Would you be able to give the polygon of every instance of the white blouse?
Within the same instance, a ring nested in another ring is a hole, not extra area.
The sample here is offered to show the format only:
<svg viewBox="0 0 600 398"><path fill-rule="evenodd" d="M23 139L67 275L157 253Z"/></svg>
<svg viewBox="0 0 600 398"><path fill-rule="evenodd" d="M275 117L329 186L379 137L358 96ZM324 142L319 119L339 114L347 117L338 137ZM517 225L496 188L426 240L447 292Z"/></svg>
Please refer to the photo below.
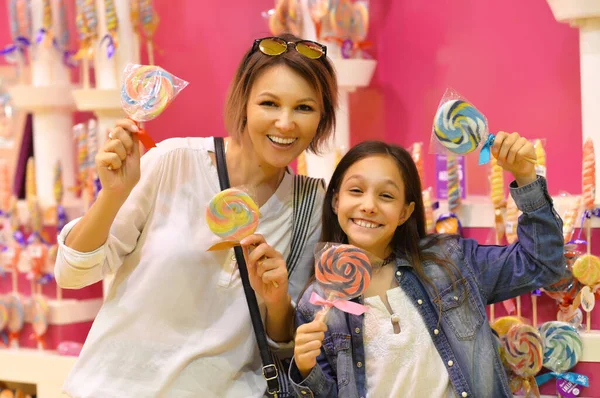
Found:
<svg viewBox="0 0 600 398"><path fill-rule="evenodd" d="M72 397L262 397L266 387L261 371L261 362L233 250L207 253L206 248L219 240L205 224L204 213L210 199L220 191L216 168L208 155L214 148L213 138L177 138L164 141L143 156L141 180L117 215L106 244L92 253L77 252L64 245L65 238L78 219L66 226L59 236L59 249L55 270L56 279L63 288L79 288L99 281L108 275L114 275L105 302L96 318L80 356L64 385L64 391ZM293 176L287 172L276 192L260 209L261 217L257 232L264 235L267 242L288 258L291 236ZM303 287L313 266L312 253L305 253L290 280L290 293L294 299ZM319 239L321 208L324 192L319 193L309 231L309 249ZM264 321L265 305L258 299Z"/></svg>
<svg viewBox="0 0 600 398"><path fill-rule="evenodd" d="M364 298L364 304L369 308L364 317L364 339L367 388L367 397L455 397L448 373L421 316L408 297L400 287L387 290L388 303L399 321L400 333L396 334L391 320L392 316L379 296Z"/></svg>

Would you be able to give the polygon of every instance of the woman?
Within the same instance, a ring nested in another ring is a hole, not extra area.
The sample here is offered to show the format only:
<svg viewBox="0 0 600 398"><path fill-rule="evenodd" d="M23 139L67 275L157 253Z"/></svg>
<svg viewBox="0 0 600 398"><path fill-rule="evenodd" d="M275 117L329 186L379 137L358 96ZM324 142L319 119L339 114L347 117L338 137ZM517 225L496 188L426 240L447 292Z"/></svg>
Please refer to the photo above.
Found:
<svg viewBox="0 0 600 398"><path fill-rule="evenodd" d="M114 279L80 356L64 386L65 392L74 397L154 397L261 397L266 386L233 250L210 252L205 250L219 239L209 231L203 218L208 201L220 190L217 176L213 138L175 138L164 141L140 159L136 125L129 120L121 120L111 132L110 138L96 156L96 165L103 188L96 202L83 217L68 224L59 235L60 248L55 269L57 283L64 288L78 288L100 281L106 274L114 274ZM267 334L274 346L292 340L293 310L290 297L296 297L312 270L312 256L301 257L289 279L285 259L291 248L294 180L287 165L306 149L316 153L334 130L337 93L335 73L322 45L286 35L278 38L257 39L242 59L231 86L225 109L225 123L230 136L225 139L225 154L231 186L243 187L251 193L260 207L261 219L256 233L241 242L249 253L246 260L252 287L256 293ZM306 234L308 253L318 239L320 232L320 209L324 194L322 184L318 184L314 209Z"/></svg>

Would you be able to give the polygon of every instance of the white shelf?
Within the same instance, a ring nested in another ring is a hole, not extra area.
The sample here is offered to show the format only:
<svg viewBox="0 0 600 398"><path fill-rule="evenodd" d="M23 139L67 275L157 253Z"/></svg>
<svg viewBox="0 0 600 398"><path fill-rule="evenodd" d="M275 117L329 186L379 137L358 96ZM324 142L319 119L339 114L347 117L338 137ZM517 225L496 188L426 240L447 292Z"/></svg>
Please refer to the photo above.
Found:
<svg viewBox="0 0 600 398"><path fill-rule="evenodd" d="M569 22L573 21L600 17L600 2L597 0L547 0L556 20L560 22Z"/></svg>
<svg viewBox="0 0 600 398"><path fill-rule="evenodd" d="M60 356L55 352L20 348L22 349L8 349L0 350L0 380L21 383L32 384L36 385L37 393L37 398L46 398L67 397L61 393L63 383L74 364L76 360L76 357Z"/></svg>
<svg viewBox="0 0 600 398"><path fill-rule="evenodd" d="M72 91L72 95L79 111L89 111L97 113L115 114L118 116L125 116L120 104L120 90L116 89L77 89Z"/></svg>
<svg viewBox="0 0 600 398"><path fill-rule="evenodd" d="M349 89L349 91L353 91L356 87L364 87L368 86L374 73L375 68L377 64L377 60L363 59L354 59L332 58L331 59L336 70L338 85L342 88Z"/></svg>
<svg viewBox="0 0 600 398"><path fill-rule="evenodd" d="M100 298L96 299L77 300L75 299L48 300L48 310L49 308L48 321L48 325L67 325L77 323L93 321L101 308L103 300ZM31 323L33 316L29 311L26 311L25 318L25 323Z"/></svg>
<svg viewBox="0 0 600 398"><path fill-rule="evenodd" d="M74 109L75 105L71 93L72 87L67 85L61 86L33 86L17 85L9 88L9 93L15 106L20 109L34 112L47 111L55 111L63 109L68 110Z"/></svg>

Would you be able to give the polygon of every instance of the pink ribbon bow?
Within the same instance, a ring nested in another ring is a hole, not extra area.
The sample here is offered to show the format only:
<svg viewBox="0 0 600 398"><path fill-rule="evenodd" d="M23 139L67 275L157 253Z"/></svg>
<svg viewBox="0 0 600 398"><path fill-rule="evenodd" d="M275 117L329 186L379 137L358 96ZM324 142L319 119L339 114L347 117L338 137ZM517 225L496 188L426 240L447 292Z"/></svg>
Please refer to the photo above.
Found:
<svg viewBox="0 0 600 398"><path fill-rule="evenodd" d="M365 306L351 301L339 299L329 300L324 299L320 295L313 291L310 298L309 302L315 305L321 305L329 308L334 307L344 312L349 313L355 315L361 315L369 309Z"/></svg>

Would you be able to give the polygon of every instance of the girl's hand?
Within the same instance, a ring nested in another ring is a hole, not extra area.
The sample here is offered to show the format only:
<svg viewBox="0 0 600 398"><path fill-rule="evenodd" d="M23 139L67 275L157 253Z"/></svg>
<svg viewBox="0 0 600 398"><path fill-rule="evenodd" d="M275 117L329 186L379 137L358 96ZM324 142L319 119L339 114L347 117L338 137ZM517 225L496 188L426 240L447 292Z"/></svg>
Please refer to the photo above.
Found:
<svg viewBox="0 0 600 398"><path fill-rule="evenodd" d="M536 159L536 156L533 144L525 138L516 133L509 134L505 132L498 132L495 137L494 144L492 148L492 154L497 160L498 164L504 169L512 173L519 186L524 186L536 180L537 178L535 170L535 165L530 161L525 158Z"/></svg>
<svg viewBox="0 0 600 398"><path fill-rule="evenodd" d="M294 360L298 369L303 377L306 378L317 364L317 358L321 352L322 342L325 336L327 330L327 326L324 321L325 314L320 311L312 322L302 325L297 329L296 333L294 353Z"/></svg>

